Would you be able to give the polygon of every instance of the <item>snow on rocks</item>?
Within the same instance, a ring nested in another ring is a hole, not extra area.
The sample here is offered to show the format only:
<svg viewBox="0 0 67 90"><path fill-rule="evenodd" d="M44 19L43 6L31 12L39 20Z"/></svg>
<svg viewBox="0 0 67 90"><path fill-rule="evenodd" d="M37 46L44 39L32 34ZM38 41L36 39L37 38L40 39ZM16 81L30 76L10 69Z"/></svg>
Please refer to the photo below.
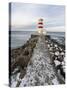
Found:
<svg viewBox="0 0 67 90"><path fill-rule="evenodd" d="M49 43L48 45L47 45L49 49L50 47Z"/></svg>
<svg viewBox="0 0 67 90"><path fill-rule="evenodd" d="M57 47L58 47L56 43L54 46Z"/></svg>
<svg viewBox="0 0 67 90"><path fill-rule="evenodd" d="M61 66L62 65L63 70L65 73L65 57L63 62L62 60Z"/></svg>
<svg viewBox="0 0 67 90"><path fill-rule="evenodd" d="M16 87L18 80L20 80L19 75L21 74L19 73L17 74L12 76L11 79L11 87Z"/></svg>
<svg viewBox="0 0 67 90"><path fill-rule="evenodd" d="M59 51L56 51L55 54L57 57L59 55Z"/></svg>
<svg viewBox="0 0 67 90"><path fill-rule="evenodd" d="M64 54L64 52L62 52L59 54L63 56Z"/></svg>
<svg viewBox="0 0 67 90"><path fill-rule="evenodd" d="M62 78L64 78L64 80L61 83L65 82L65 61L64 60L65 60L65 50L64 50L65 48L63 48L63 45L61 45L60 43L57 43L57 41L54 40L54 38L52 39L47 37L47 40L48 42L47 42L47 46L50 53L50 55L55 66L55 69L57 69L57 72L56 73L59 74L58 76L59 76L60 80L62 80ZM58 70L60 71L60 74L58 73ZM51 40L49 41L49 40ZM60 76L60 75L62 75ZM62 77L61 77L62 76Z"/></svg>
<svg viewBox="0 0 67 90"><path fill-rule="evenodd" d="M58 84L56 75L55 77L52 81L52 82L54 85Z"/></svg>
<svg viewBox="0 0 67 90"><path fill-rule="evenodd" d="M11 73L13 74L19 70L18 68L15 68L13 72Z"/></svg>
<svg viewBox="0 0 67 90"><path fill-rule="evenodd" d="M56 60L54 60L55 66L57 66L61 64L60 61Z"/></svg>

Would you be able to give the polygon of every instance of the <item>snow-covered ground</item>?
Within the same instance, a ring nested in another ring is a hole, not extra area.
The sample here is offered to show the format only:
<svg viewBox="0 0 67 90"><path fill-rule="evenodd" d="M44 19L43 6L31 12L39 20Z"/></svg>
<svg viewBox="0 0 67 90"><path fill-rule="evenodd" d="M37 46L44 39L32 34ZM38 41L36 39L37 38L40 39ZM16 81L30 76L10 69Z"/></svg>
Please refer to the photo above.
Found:
<svg viewBox="0 0 67 90"><path fill-rule="evenodd" d="M34 48L34 53L33 54L30 62L27 68L26 74L23 79L20 80L19 75L15 76L19 78L18 81L20 81L20 83L19 87L28 86L33 86L48 85L55 85L59 84L59 82L57 78L52 65L50 59L47 49L45 44L45 40L41 38L39 38L38 42L35 49ZM16 86L17 78L15 82L13 81L11 86L13 87L17 87Z"/></svg>

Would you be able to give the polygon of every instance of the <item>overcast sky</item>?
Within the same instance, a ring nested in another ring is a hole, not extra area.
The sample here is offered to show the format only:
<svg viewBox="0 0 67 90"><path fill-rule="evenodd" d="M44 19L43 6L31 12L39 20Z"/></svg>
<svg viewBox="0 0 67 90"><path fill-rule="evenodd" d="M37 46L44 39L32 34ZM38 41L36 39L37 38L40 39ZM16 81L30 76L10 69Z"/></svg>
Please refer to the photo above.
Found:
<svg viewBox="0 0 67 90"><path fill-rule="evenodd" d="M48 31L49 28L50 32L53 27L54 32L56 28L58 30L58 28L61 28L59 30L62 31L64 31L65 19L65 6L55 5L49 5L41 4L43 5L39 4L31 4L17 3L12 3L11 6L11 24L13 28L13 30L18 30L18 28L21 30L36 30L37 25L37 21L39 18L43 18L44 20L44 29L45 27Z"/></svg>

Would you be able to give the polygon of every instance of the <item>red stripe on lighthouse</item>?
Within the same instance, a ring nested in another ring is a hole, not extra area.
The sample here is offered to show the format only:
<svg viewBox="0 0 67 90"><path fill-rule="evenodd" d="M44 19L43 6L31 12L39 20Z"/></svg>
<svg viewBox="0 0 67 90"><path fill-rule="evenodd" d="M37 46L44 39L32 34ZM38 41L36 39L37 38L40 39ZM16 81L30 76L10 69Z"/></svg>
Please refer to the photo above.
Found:
<svg viewBox="0 0 67 90"><path fill-rule="evenodd" d="M43 26L38 26L38 28L43 28Z"/></svg>
<svg viewBox="0 0 67 90"><path fill-rule="evenodd" d="M43 24L43 22L39 22L38 24Z"/></svg>

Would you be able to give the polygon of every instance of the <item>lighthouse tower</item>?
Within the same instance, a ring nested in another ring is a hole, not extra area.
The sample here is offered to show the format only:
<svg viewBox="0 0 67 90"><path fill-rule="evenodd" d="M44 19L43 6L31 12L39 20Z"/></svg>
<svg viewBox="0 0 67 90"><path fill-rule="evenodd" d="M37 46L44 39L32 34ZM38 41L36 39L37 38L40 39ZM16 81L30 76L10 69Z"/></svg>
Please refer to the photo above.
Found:
<svg viewBox="0 0 67 90"><path fill-rule="evenodd" d="M46 32L44 29L44 21L41 17L38 21L37 26L38 33L42 35L43 33L45 36Z"/></svg>
<svg viewBox="0 0 67 90"><path fill-rule="evenodd" d="M38 32L39 34L43 34L43 19L41 17L38 21L38 26L37 24Z"/></svg>

